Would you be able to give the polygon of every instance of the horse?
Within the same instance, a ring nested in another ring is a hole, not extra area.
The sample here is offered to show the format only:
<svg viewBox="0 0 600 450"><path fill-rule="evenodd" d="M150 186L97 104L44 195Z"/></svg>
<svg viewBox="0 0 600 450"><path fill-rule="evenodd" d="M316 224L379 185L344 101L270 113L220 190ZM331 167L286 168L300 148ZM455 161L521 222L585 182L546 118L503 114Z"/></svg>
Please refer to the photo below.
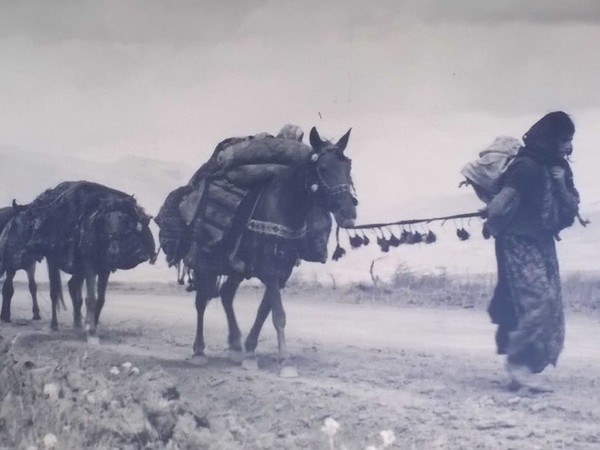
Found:
<svg viewBox="0 0 600 450"><path fill-rule="evenodd" d="M298 261L303 258L298 244L307 224L308 215L316 210L328 220L328 227L325 238L325 256L323 262L326 258L326 244L331 228L331 213L340 227L350 227L355 223L357 202L351 177L351 160L344 155L351 129L335 143L321 139L316 128L312 128L310 135L310 150L302 163L290 167L265 184L253 207L246 226L239 237L236 255L237 261L217 250L206 258L196 258L192 263L196 291L195 304L197 315L197 323L192 360L202 363L206 361L203 328L205 308L210 298L220 295L228 323L228 345L233 357L242 357L241 335L233 307L234 296L244 278L258 278L266 287L254 323L244 343L243 367L254 370L258 368L255 352L262 327L270 312L277 335L279 371L280 377L294 377L298 375L287 350L285 335L286 316L282 301L281 292ZM217 293L217 283L222 275L225 279Z"/></svg>
<svg viewBox="0 0 600 450"><path fill-rule="evenodd" d="M45 253L48 265L52 311L51 330L58 330L57 311L58 300L61 295L61 271L71 274L68 287L73 306L73 319L75 328L82 328L83 283L86 285L86 311L85 326L87 342L91 344L99 344L97 329L101 312L105 303L109 275L119 269L128 270L143 262L155 259L155 242L149 227L150 218L136 202L133 197L105 187L101 185L94 186L107 189L92 208L88 208L79 219L80 226L74 230L71 239L75 243L70 250L70 256L64 252Z"/></svg>
<svg viewBox="0 0 600 450"><path fill-rule="evenodd" d="M37 284L35 280L36 261L17 267L7 267L13 264L6 264L6 259L12 259L12 255L3 255L9 250L3 245L2 252L2 271L4 271L5 277L2 287L2 306L0 314L0 320L9 323L11 320L11 303L14 292L13 280L17 270L25 270L27 275L29 291L31 295L32 301L33 320L41 320L37 296ZM0 208L0 235L17 214L22 210L23 206L15 204L14 200L11 206Z"/></svg>

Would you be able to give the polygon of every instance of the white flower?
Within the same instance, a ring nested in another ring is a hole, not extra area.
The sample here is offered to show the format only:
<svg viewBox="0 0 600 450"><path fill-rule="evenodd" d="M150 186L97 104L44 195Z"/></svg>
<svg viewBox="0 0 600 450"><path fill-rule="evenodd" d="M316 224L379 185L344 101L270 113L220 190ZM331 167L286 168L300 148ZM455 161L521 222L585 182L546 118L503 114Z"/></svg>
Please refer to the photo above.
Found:
<svg viewBox="0 0 600 450"><path fill-rule="evenodd" d="M395 433L391 430L383 430L379 433L383 441L383 448L385 448L391 446L396 440Z"/></svg>
<svg viewBox="0 0 600 450"><path fill-rule="evenodd" d="M55 435L51 433L49 433L45 435L43 439L44 445L46 449L52 449L56 447L58 441Z"/></svg>
<svg viewBox="0 0 600 450"><path fill-rule="evenodd" d="M53 383L49 383L44 385L43 392L46 397L50 400L57 400L59 396L59 387L55 384Z"/></svg>
<svg viewBox="0 0 600 450"><path fill-rule="evenodd" d="M321 429L327 436L331 437L335 436L338 431L340 427L339 423L334 419L330 417L329 417L325 419L323 427Z"/></svg>
<svg viewBox="0 0 600 450"><path fill-rule="evenodd" d="M138 367L134 367L131 369L131 373L137 375L140 373L140 369Z"/></svg>
<svg viewBox="0 0 600 450"><path fill-rule="evenodd" d="M125 370L129 371L131 369L132 365L132 363L131 363L127 361L128 362L123 363L122 366Z"/></svg>
<svg viewBox="0 0 600 450"><path fill-rule="evenodd" d="M115 366L113 366L110 370L110 374L113 375L118 376L120 373L119 369Z"/></svg>

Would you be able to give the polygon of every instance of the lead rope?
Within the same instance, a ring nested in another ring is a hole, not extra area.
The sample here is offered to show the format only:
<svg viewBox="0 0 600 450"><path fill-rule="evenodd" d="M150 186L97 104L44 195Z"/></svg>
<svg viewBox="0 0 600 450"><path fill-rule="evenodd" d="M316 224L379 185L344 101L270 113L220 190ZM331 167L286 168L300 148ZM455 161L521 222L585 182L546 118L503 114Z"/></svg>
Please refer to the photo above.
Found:
<svg viewBox="0 0 600 450"><path fill-rule="evenodd" d="M351 246L357 248L362 245L368 245L369 241L368 238L361 238L351 237L348 230L364 230L375 230L376 234L378 229L382 236L377 236L377 242L383 252L388 252L391 246L396 247L401 244L413 244L424 242L428 244L436 242L437 238L433 232L423 233L412 230L412 225L423 223L430 223L436 221L442 221L442 224L449 220L462 219L476 217L482 218L482 212L475 212L421 219L412 219L383 223L375 223L359 225L345 228L348 234ZM336 247L331 258L336 261L346 254L346 250L340 245L339 236L340 226L336 226ZM471 235L462 228L456 231L458 236L461 240L466 240ZM395 236L389 227L392 226L402 226L403 230L399 238ZM383 229L387 229L390 234L390 238L386 239ZM408 226L410 231L406 231L403 226Z"/></svg>

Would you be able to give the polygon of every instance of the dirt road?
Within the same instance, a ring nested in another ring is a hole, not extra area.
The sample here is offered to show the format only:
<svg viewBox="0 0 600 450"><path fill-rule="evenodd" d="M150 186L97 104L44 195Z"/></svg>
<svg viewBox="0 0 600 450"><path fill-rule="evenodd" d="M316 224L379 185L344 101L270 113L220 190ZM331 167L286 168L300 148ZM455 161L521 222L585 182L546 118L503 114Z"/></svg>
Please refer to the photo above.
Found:
<svg viewBox="0 0 600 450"><path fill-rule="evenodd" d="M188 362L195 330L195 311L191 294L168 295L144 294L133 292L110 292L101 323L101 346L87 347L80 334L71 328L70 310L59 318L62 329L57 333L49 332L47 307L42 324L2 325L1 332L20 335L14 350L31 358L51 358L58 360L69 355L86 352L98 371L108 373L109 368L129 360L144 372L159 371L174 379L182 398L204 410L209 421L227 417L224 427L210 430L228 437L209 448L235 448L328 449L328 441L321 429L324 419L332 416L341 426L336 436L335 448L364 449L369 445L382 447L380 430L392 430L397 438L391 449L600 449L600 316L595 315L567 314L567 345L557 368L542 374L556 390L548 395L507 391L502 358L494 355L493 329L484 311L474 310L401 308L392 306L351 304L338 301L318 302L298 293L284 298L288 321L288 345L301 377L283 380L277 376L276 337L270 320L266 323L258 348L260 371L249 373L227 359L225 318L219 301L213 301L207 309L205 334L210 362L200 368ZM239 323L244 333L250 328L261 293L250 289L241 293L236 302ZM12 318L29 318L30 313L26 293L16 293Z"/></svg>

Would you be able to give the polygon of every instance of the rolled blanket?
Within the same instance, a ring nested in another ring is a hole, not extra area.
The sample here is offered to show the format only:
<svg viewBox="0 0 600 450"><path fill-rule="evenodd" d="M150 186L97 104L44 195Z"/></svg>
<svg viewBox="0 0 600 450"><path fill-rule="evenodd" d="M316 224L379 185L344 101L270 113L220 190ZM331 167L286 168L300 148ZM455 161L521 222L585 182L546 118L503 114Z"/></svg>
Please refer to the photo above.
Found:
<svg viewBox="0 0 600 450"><path fill-rule="evenodd" d="M225 175L228 180L237 186L248 187L258 183L266 182L274 178L289 168L290 167L282 164L246 164L248 165L237 166L226 171Z"/></svg>
<svg viewBox="0 0 600 450"><path fill-rule="evenodd" d="M223 149L217 156L217 161L224 169L251 164L271 164L294 165L304 162L312 150L311 147L294 140L271 137L265 137L246 141L231 145Z"/></svg>

